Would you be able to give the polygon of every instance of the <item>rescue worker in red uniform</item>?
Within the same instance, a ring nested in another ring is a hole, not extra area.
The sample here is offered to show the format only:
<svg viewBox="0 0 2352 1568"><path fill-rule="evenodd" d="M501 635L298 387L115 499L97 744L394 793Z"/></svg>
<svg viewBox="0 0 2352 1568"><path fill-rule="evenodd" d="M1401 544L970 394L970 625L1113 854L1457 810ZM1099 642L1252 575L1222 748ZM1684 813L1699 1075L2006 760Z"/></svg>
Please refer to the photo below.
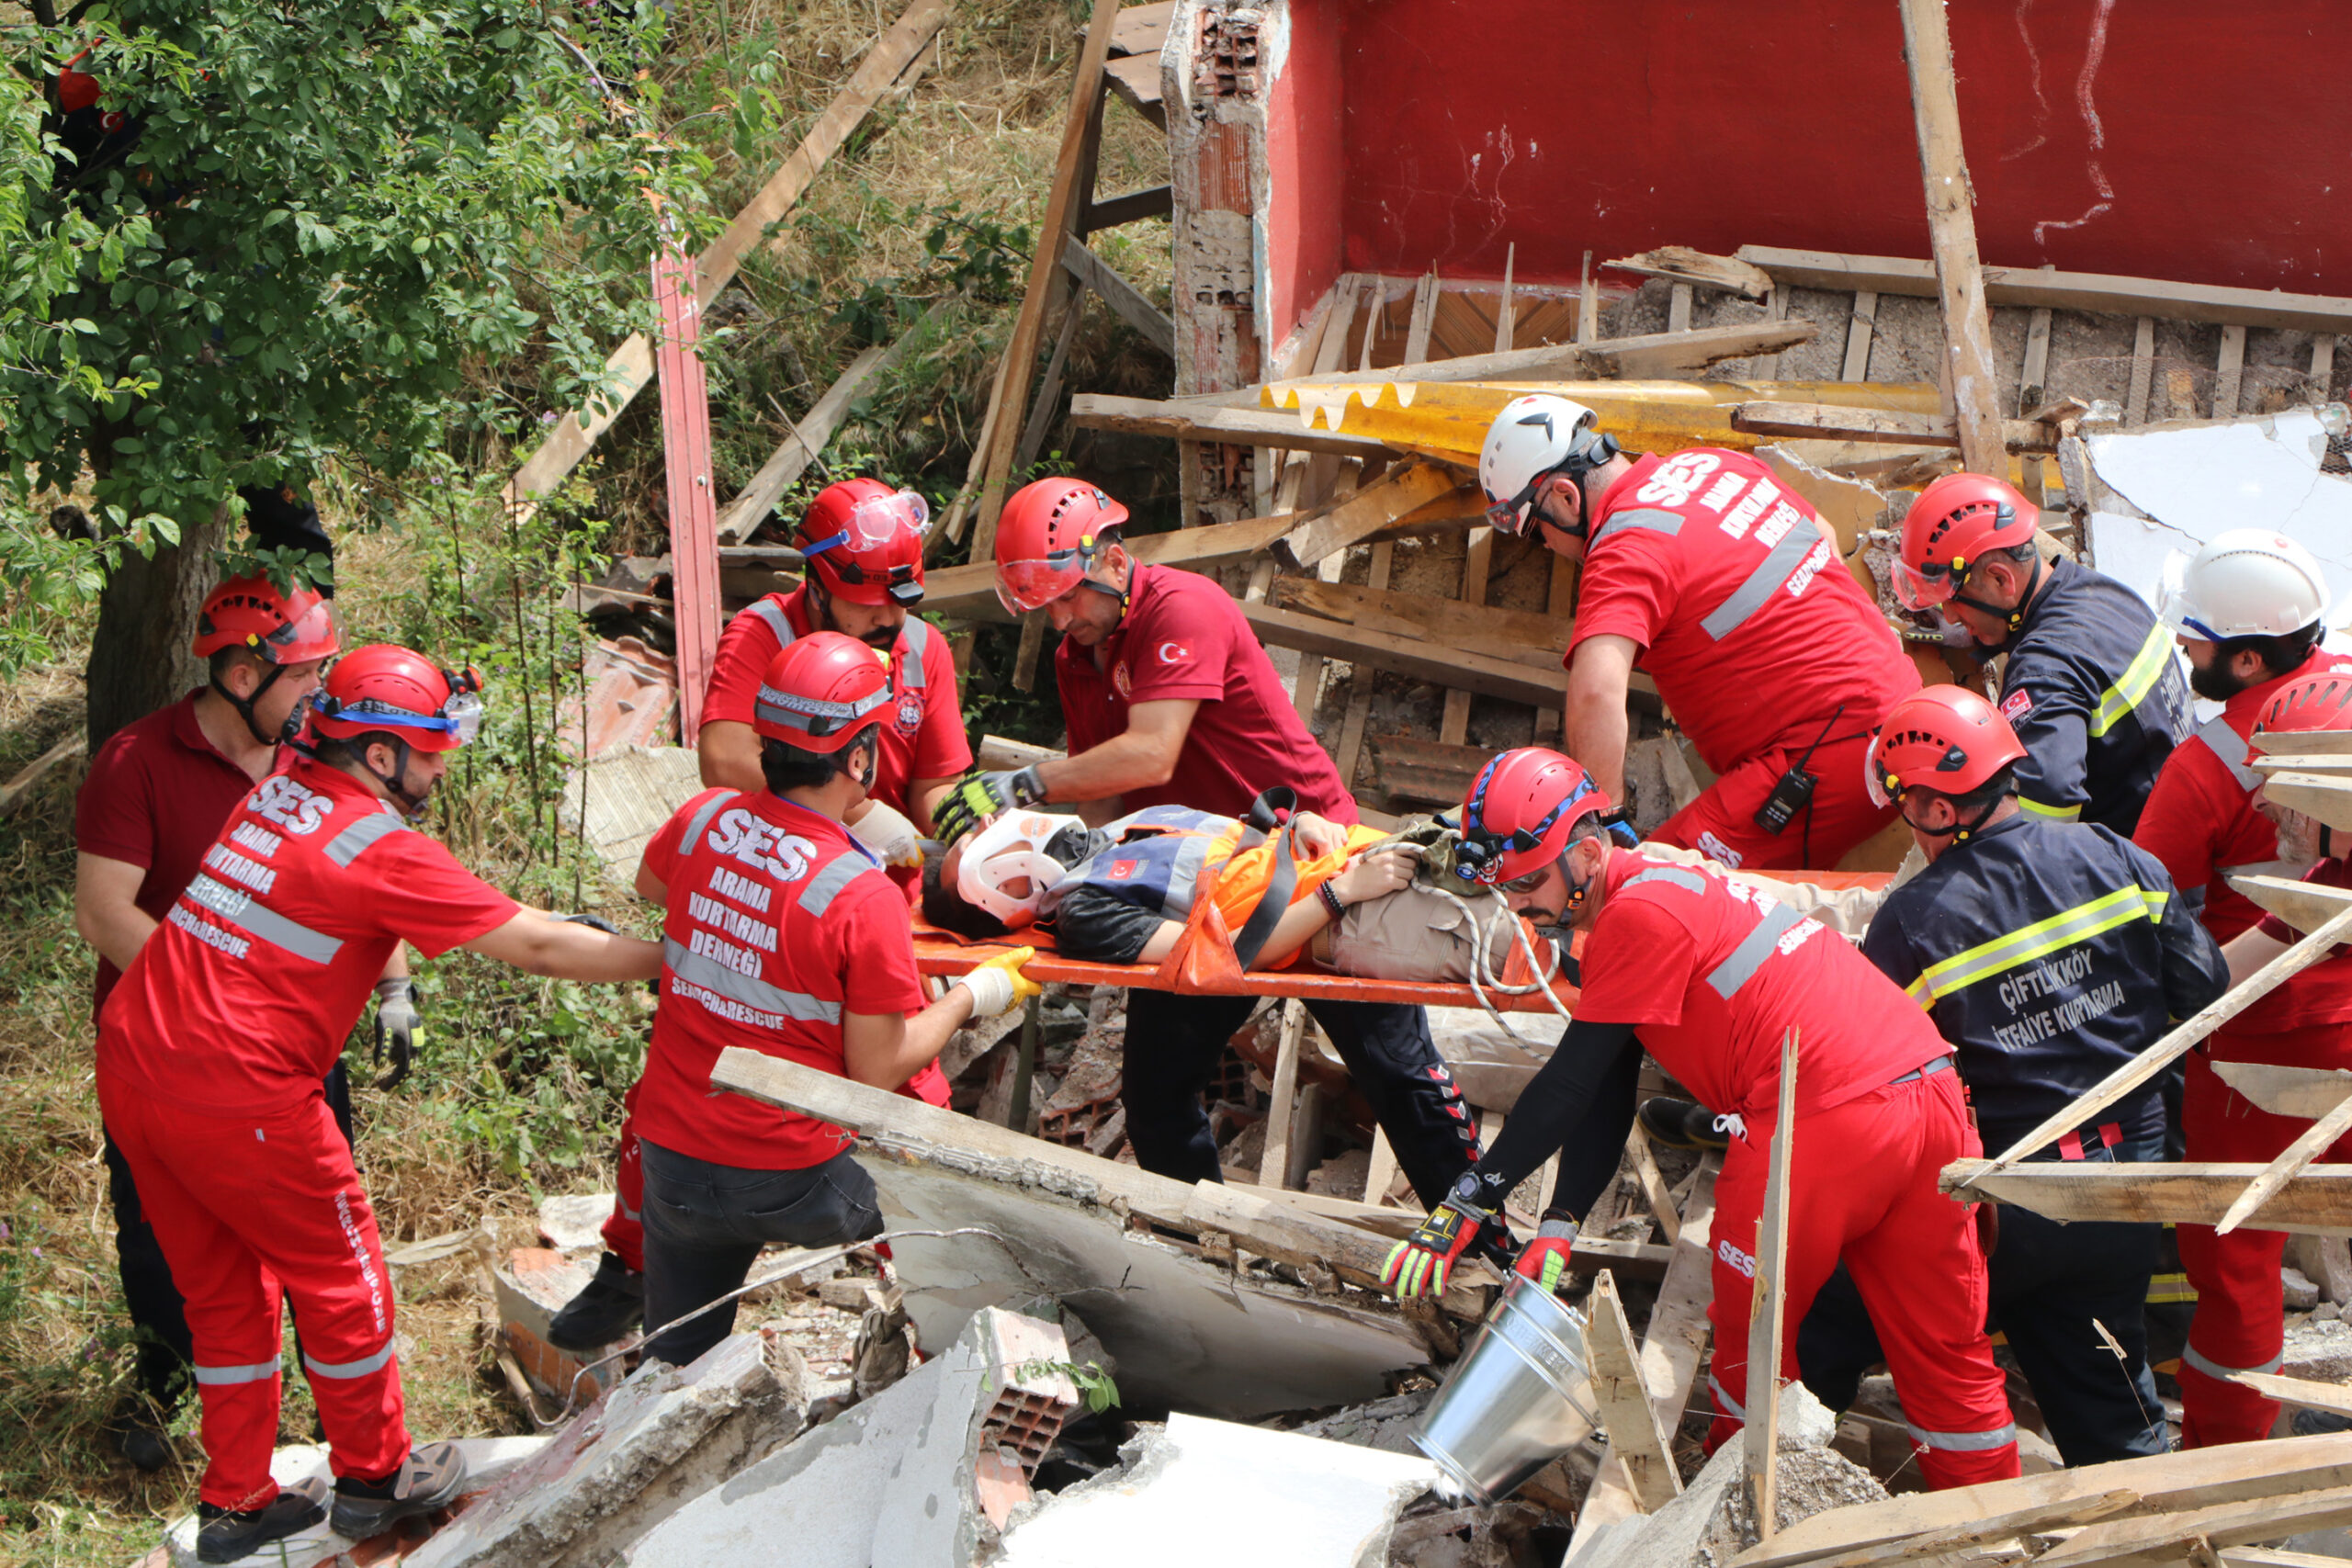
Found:
<svg viewBox="0 0 2352 1568"><path fill-rule="evenodd" d="M268 1469L279 1423L279 1300L290 1294L301 1329L301 1358L332 1452L334 1531L357 1540L451 1501L463 1480L464 1462L451 1444L413 1450L403 1418L390 1287L373 1215L320 1086L392 950L404 940L430 957L459 945L537 973L585 980L648 979L659 973L661 949L520 908L408 825L481 716L475 685L405 649L377 644L342 658L311 716L314 752L265 779L244 799L111 995L102 1014L96 1072L100 1103L186 1301L209 1462L199 1489L198 1557L226 1562L318 1522L327 1503L322 1482L282 1492Z"/></svg>
<svg viewBox="0 0 2352 1568"><path fill-rule="evenodd" d="M2284 1233L2243 1226L2223 1236L2206 1226L2177 1226L2182 1260L2198 1296L2179 1372L2184 1447L2267 1438L2278 1416L2278 1403L2229 1380L2238 1371L2276 1372L2282 1362ZM2208 1038L2188 1058L2182 1117L2187 1160L2267 1163L2310 1129L2310 1122L2272 1115L2243 1097L2214 1072L2215 1062L2245 1061L2324 1070L2352 1069L2352 949L2343 948L2290 979L2275 992ZM2253 736L2352 729L2352 671L2322 655L2319 666L2274 682L2251 728ZM2265 797L2258 784L2251 795L2253 807L2273 826L2278 858L2309 870L2304 879L2334 886L2352 886L2343 834ZM2233 981L2242 980L2299 937L2274 916L2263 916L2224 944ZM2210 888L2206 912L2209 928L2234 916ZM2318 1156L2323 1162L2352 1159L2352 1138ZM2250 1031L2244 1021L2258 1013L2264 1021Z"/></svg>
<svg viewBox="0 0 2352 1568"><path fill-rule="evenodd" d="M2189 697L2168 632L2131 588L2066 558L2046 564L2035 542L2039 511L2007 483L1984 476L1963 473L1942 476L1923 490L1905 514L1894 575L1897 599L1915 612L1935 608L1949 626L1964 630L1984 654L2006 653L1997 704L2029 753L2018 772L2019 803L2030 813L2060 821L2082 820L2131 836L2165 759L2192 728Z"/></svg>
<svg viewBox="0 0 2352 1568"><path fill-rule="evenodd" d="M1067 802L1092 827L1162 805L1244 819L1261 793L1281 785L1294 791L1295 807L1346 829L1358 822L1357 805L1302 719L1240 609L1216 582L1194 573L1133 561L1120 539L1127 510L1094 486L1067 478L1032 482L1006 501L994 543L998 595L1015 616L1044 609L1061 636L1055 666L1070 754L1015 772L975 773L959 781L937 811L941 836L952 841L1000 812L1046 802ZM1476 1152L1476 1132L1419 1007L1319 998L1306 1005L1333 1043L1389 1137L1401 1168L1428 1202L1443 1194ZM1122 1075L1128 1134L1144 1168L1188 1181L1222 1179L1222 1167L1200 1095L1225 1044L1256 1004L1250 997L1156 995L1128 1009Z"/></svg>
<svg viewBox="0 0 2352 1568"><path fill-rule="evenodd" d="M1389 1258L1384 1279L1400 1297L1442 1291L1452 1266L1476 1244L1504 1238L1503 1200L1555 1151L1562 1161L1551 1205L1516 1267L1553 1289L1571 1255L1577 1224L1611 1178L1634 1115L1637 1071L1645 1049L1708 1105L1724 1107L1735 1134L1715 1191L1712 1448L1743 1424L1753 1257L1778 1098L1782 1036L1800 1035L1784 1290L1788 1321L1798 1322L1842 1255L1879 1325L1926 1481L1938 1489L2017 1475L2016 1433L1984 1327L1987 1277L1971 1211L1939 1193L1940 1168L1980 1152L1949 1047L1917 1007L1845 942L1772 897L1704 868L1668 863L1615 846L1600 824L1611 803L1578 764L1553 751L1527 748L1497 756L1474 779L1461 811L1457 865L1538 923L1585 931L1580 998L1558 1048L1526 1087L1495 1145ZM1798 1375L1792 1336L1780 1376Z"/></svg>
<svg viewBox="0 0 2352 1568"><path fill-rule="evenodd" d="M1928 867L1889 895L1862 938L1860 953L1915 999L1953 1047L1985 1145L2002 1149L2066 1107L2227 989L2222 953L2154 858L2105 828L2049 820L2020 810L2014 780L2028 753L2006 720L1982 694L1956 685L1935 685L1906 698L1891 712L1869 761L1876 786L1896 800ZM2066 1464L2079 1465L2167 1452L2172 1441L2147 1356L2143 1308L2162 1228L2155 1224L2056 1223L2027 1209L2003 1210L1989 1262L1991 1324L2006 1335ZM1849 1276L1839 1272L1819 1293L1798 1331L1798 1354L1808 1386L1834 1411L1849 1406L1864 1372L1884 1356ZM2034 1156L2052 1161L2140 1162L2165 1158L2165 1105L2153 1083Z"/></svg>
<svg viewBox="0 0 2352 1568"><path fill-rule="evenodd" d="M894 698L877 650L841 634L815 633L797 639L773 659L753 708L765 786L757 793L709 789L684 806L650 841L635 886L641 896L665 903L662 997L636 1109L645 1173L647 1357L688 1363L732 1331L733 1303L677 1322L741 1286L763 1244L823 1247L873 1237L883 1229L873 1180L850 1156L850 1134L745 1097L713 1093L710 1073L721 1051L736 1045L893 1089L933 1063L952 1032L971 1018L1001 1014L1040 989L1018 970L1032 950L1017 948L961 978L928 1007L919 983L905 899L843 822L874 782Z"/></svg>
<svg viewBox="0 0 2352 1568"><path fill-rule="evenodd" d="M922 547L930 514L922 496L863 477L829 485L811 501L794 541L807 562L803 584L789 592L765 595L732 618L717 649L697 746L702 783L756 795L763 787L756 710L760 684L777 653L818 631L849 635L887 658L895 700L880 719L877 773L870 796L854 810L850 831L892 867L892 879L914 896L922 866L921 836L930 830L932 808L973 759L960 708L953 658L944 636L912 613L924 597ZM548 1339L561 1349L583 1353L612 1344L638 1325L643 1312L642 1169L632 1100L616 1156L616 1207L603 1229L605 1249L592 1280L550 1320ZM946 1102L944 1079L933 1069L923 1075L919 1092L933 1103Z"/></svg>
<svg viewBox="0 0 2352 1568"><path fill-rule="evenodd" d="M1586 406L1548 393L1515 398L1498 413L1484 442L1479 469L1492 526L1533 537L1582 568L1575 632L1566 655L1566 746L1611 800L1623 800L1629 680L1637 666L1652 675L1665 705L1717 780L1649 837L1661 843L1700 851L1734 870L1828 867L1893 819L1863 789L1860 762L1866 742L1887 709L1921 682L1891 626L1846 570L1833 534L1806 502L1751 455L1699 447L1664 457L1623 454ZM1611 810L1607 825L1628 846L1634 839L1624 810Z"/></svg>

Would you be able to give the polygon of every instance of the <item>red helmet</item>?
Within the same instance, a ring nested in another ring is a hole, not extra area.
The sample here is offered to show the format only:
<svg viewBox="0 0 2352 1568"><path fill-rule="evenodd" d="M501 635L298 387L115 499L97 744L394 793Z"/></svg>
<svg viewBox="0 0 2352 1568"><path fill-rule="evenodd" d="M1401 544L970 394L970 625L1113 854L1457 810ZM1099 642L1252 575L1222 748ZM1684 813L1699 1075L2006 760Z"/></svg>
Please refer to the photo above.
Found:
<svg viewBox="0 0 2352 1568"><path fill-rule="evenodd" d="M861 641L840 633L821 632L796 639L778 653L767 667L754 705L753 728L761 737L826 756L840 751L865 729L872 716L890 703L890 692L886 656Z"/></svg>
<svg viewBox="0 0 2352 1568"><path fill-rule="evenodd" d="M2028 755L2004 715L1976 691L1951 683L1925 687L1899 701L1884 718L1865 756L1866 786L1873 802L1882 807L1895 803L1914 785L1962 796L1992 779L2003 768Z"/></svg>
<svg viewBox="0 0 2352 1568"><path fill-rule="evenodd" d="M2039 511L2006 482L1982 475L1960 472L1937 479L1919 493L1903 520L1900 552L1893 569L1897 597L1907 609L1924 610L1953 598L1976 562L1989 551L2022 544L2034 537Z"/></svg>
<svg viewBox="0 0 2352 1568"><path fill-rule="evenodd" d="M266 662L282 666L333 657L340 645L330 604L312 590L281 591L265 575L225 580L214 589L203 605L190 652L200 658L229 648L247 648Z"/></svg>
<svg viewBox="0 0 2352 1568"><path fill-rule="evenodd" d="M483 713L481 676L471 670L454 673L441 669L423 654L399 645L375 644L357 649L336 662L312 708L311 722L318 734L344 740L379 731L395 735L416 750L431 752L452 751L478 735Z"/></svg>
<svg viewBox="0 0 2352 1568"><path fill-rule="evenodd" d="M1034 481L1007 499L1001 514L994 545L997 593L1008 611L1018 617L1057 599L1084 580L1102 547L1099 536L1127 522L1127 510L1093 485L1074 479L1050 478Z"/></svg>
<svg viewBox="0 0 2352 1568"><path fill-rule="evenodd" d="M2352 672L2332 671L2301 676L2278 689L2264 708L2254 728L2255 735L2352 729Z"/></svg>
<svg viewBox="0 0 2352 1568"><path fill-rule="evenodd" d="M863 478L830 484L810 502L797 538L797 547L830 594L855 604L876 606L888 604L911 609L924 596L922 548L931 516L926 501L911 490L895 490L878 480Z"/></svg>
<svg viewBox="0 0 2352 1568"><path fill-rule="evenodd" d="M1456 874L1487 886L1541 871L1566 852L1572 829L1582 817L1608 813L1611 804L1577 762L1557 752L1539 748L1522 748L1498 754L1480 770L1469 787L1461 812L1461 844L1457 852Z"/></svg>

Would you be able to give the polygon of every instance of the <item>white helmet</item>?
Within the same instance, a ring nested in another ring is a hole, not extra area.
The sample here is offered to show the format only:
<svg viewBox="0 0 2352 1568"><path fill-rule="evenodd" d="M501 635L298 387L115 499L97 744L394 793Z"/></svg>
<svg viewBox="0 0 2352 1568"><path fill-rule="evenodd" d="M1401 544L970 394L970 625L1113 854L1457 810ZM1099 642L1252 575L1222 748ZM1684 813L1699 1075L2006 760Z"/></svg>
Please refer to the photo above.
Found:
<svg viewBox="0 0 2352 1568"><path fill-rule="evenodd" d="M1068 869L1046 852L1047 844L1059 833L1075 826L1083 831L1084 822L1078 816L1016 810L1002 814L965 845L957 874L957 889L965 901L978 908L1011 928L1032 924L1046 894L1063 879Z"/></svg>
<svg viewBox="0 0 2352 1568"><path fill-rule="evenodd" d="M1527 533L1535 485L1556 472L1574 479L1609 461L1620 451L1614 439L1594 429L1597 414L1587 406L1558 395L1537 393L1514 398L1498 412L1487 433L1480 456L1479 479L1488 502L1487 523L1509 535ZM1570 533L1582 536L1587 525L1581 521Z"/></svg>
<svg viewBox="0 0 2352 1568"><path fill-rule="evenodd" d="M2159 615L2175 630L2192 638L2217 642L2242 637L2274 637L2302 630L2322 620L2331 599L2317 560L2303 545L2270 530L2247 528L2222 532L2190 558L2177 550L2167 558L2158 598Z"/></svg>

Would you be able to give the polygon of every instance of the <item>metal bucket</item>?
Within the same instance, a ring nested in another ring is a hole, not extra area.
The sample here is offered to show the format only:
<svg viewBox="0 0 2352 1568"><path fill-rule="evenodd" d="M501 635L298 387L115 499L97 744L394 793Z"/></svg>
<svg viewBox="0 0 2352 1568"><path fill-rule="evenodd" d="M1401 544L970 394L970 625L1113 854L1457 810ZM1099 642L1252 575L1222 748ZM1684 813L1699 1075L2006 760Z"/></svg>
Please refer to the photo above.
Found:
<svg viewBox="0 0 2352 1568"><path fill-rule="evenodd" d="M1591 1433L1599 1423L1589 1387L1584 1316L1532 1280L1513 1273L1494 1308L1426 1411L1411 1440L1451 1481L1483 1506L1499 1502Z"/></svg>

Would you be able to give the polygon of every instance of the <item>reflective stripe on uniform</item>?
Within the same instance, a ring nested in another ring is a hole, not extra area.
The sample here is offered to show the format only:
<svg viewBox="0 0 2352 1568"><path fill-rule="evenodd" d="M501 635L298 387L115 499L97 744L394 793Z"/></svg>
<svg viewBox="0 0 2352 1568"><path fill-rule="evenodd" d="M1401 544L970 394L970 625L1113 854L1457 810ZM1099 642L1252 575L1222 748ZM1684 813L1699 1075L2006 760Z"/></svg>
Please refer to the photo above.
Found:
<svg viewBox="0 0 2352 1568"><path fill-rule="evenodd" d="M1162 899L1161 914L1167 918L1180 920L1188 918L1195 900L1202 872L1211 850L1222 842L1222 837L1194 834L1185 837L1176 852L1170 873L1168 886Z"/></svg>
<svg viewBox="0 0 2352 1568"><path fill-rule="evenodd" d="M304 960L324 966L334 962L344 942L308 928L258 903L252 894L226 886L209 875L199 874L187 886L183 897L231 921L258 938Z"/></svg>
<svg viewBox="0 0 2352 1568"><path fill-rule="evenodd" d="M345 1363L329 1363L319 1361L305 1351L300 1359L311 1375L344 1379L352 1379L369 1375L380 1370L393 1359L395 1347L389 1341L379 1352L357 1360Z"/></svg>
<svg viewBox="0 0 2352 1568"><path fill-rule="evenodd" d="M1944 1450L1985 1451L2014 1444L2017 1439L2017 1428L2013 1423L1983 1432L1959 1433L1932 1432L1911 1425L1906 1428L1914 1441L1924 1447Z"/></svg>
<svg viewBox="0 0 2352 1568"><path fill-rule="evenodd" d="M2020 807L2033 816L2048 820L2063 822L2074 822L2079 819L2082 809L2080 803L2064 807L2050 806L2031 799L2020 794L2018 797Z"/></svg>
<svg viewBox="0 0 2352 1568"><path fill-rule="evenodd" d="M712 818L718 810L738 797L738 792L728 791L716 795L705 803L689 820L687 827L680 840L678 852L681 858L693 852Z"/></svg>
<svg viewBox="0 0 2352 1568"><path fill-rule="evenodd" d="M2144 1300L2147 1304L2171 1304L2191 1303L2198 1301L2198 1293L2183 1271L2152 1274Z"/></svg>
<svg viewBox="0 0 2352 1568"><path fill-rule="evenodd" d="M195 1380L199 1385L211 1386L232 1385L266 1381L280 1372L279 1361L273 1361L240 1366L209 1366L195 1363L192 1368Z"/></svg>
<svg viewBox="0 0 2352 1568"><path fill-rule="evenodd" d="M2249 793L2262 783L2263 775L2250 767L2251 744L2228 723L2226 716L2218 716L2199 728L2194 738L2206 746L2232 774L2242 788Z"/></svg>
<svg viewBox="0 0 2352 1568"><path fill-rule="evenodd" d="M327 843L322 852L324 857L337 865L347 868L366 849L390 834L410 830L405 820L388 808L355 821Z"/></svg>
<svg viewBox="0 0 2352 1568"><path fill-rule="evenodd" d="M2239 1373L2267 1374L2278 1373L2283 1363L2283 1355L2276 1355L2262 1364L2245 1368L2233 1368L2221 1365L2199 1354L2193 1346L2184 1346L2181 1356L2183 1363L2218 1381L2227 1381Z"/></svg>
<svg viewBox="0 0 2352 1568"><path fill-rule="evenodd" d="M1591 543L1597 545L1615 533L1636 529L1657 532L1671 536L1678 536L1684 521L1681 515L1674 512L1657 509L1635 509L1616 513L1604 522L1594 535Z"/></svg>
<svg viewBox="0 0 2352 1568"><path fill-rule="evenodd" d="M838 856L809 880L798 901L799 908L813 917L822 917L838 896L860 875L879 872L877 868L854 852Z"/></svg>
<svg viewBox="0 0 2352 1568"><path fill-rule="evenodd" d="M2088 728L2093 738L2104 736L2146 697L2161 677L2174 648L2173 633L2160 623L2152 629L2136 657L2118 682L2102 694Z"/></svg>
<svg viewBox="0 0 2352 1568"><path fill-rule="evenodd" d="M1711 1371L1708 1382L1710 1391L1720 1408L1733 1417L1744 1421L1746 1417L1744 1406L1735 1399Z"/></svg>
<svg viewBox="0 0 2352 1568"><path fill-rule="evenodd" d="M1751 978L1763 962L1772 953L1781 938L1807 917L1788 904L1778 904L1761 917L1754 930L1739 942L1729 956L1706 976L1706 983L1726 1000Z"/></svg>
<svg viewBox="0 0 2352 1568"><path fill-rule="evenodd" d="M797 635L780 604L774 596L764 596L747 606L744 613L756 615L768 626L776 637L780 649L790 646L796 639Z"/></svg>
<svg viewBox="0 0 2352 1568"><path fill-rule="evenodd" d="M1695 894L1703 894L1706 887L1705 878L1699 873L1679 866L1656 866L1639 873L1628 879L1624 886L1629 886L1656 882L1677 886Z"/></svg>
<svg viewBox="0 0 2352 1568"><path fill-rule="evenodd" d="M1966 987L2139 919L2160 921L2168 894L2145 890L2135 884L1965 950L1928 966L1905 989L1923 1009Z"/></svg>
<svg viewBox="0 0 2352 1568"><path fill-rule="evenodd" d="M797 1021L839 1023L842 1004L797 992L793 992L741 973L707 956L694 953L674 938L664 937L664 964L678 978L719 994L752 1009Z"/></svg>
<svg viewBox="0 0 2352 1568"><path fill-rule="evenodd" d="M1720 641L1743 624L1796 571L1822 538L1813 520L1801 517L1771 549L1727 600L1703 619L1700 626L1712 638Z"/></svg>
<svg viewBox="0 0 2352 1568"><path fill-rule="evenodd" d="M933 635L931 627L918 617L910 614L902 627L901 635L906 644L906 653L899 666L899 684L907 691L921 691L926 687L925 661L929 638Z"/></svg>

